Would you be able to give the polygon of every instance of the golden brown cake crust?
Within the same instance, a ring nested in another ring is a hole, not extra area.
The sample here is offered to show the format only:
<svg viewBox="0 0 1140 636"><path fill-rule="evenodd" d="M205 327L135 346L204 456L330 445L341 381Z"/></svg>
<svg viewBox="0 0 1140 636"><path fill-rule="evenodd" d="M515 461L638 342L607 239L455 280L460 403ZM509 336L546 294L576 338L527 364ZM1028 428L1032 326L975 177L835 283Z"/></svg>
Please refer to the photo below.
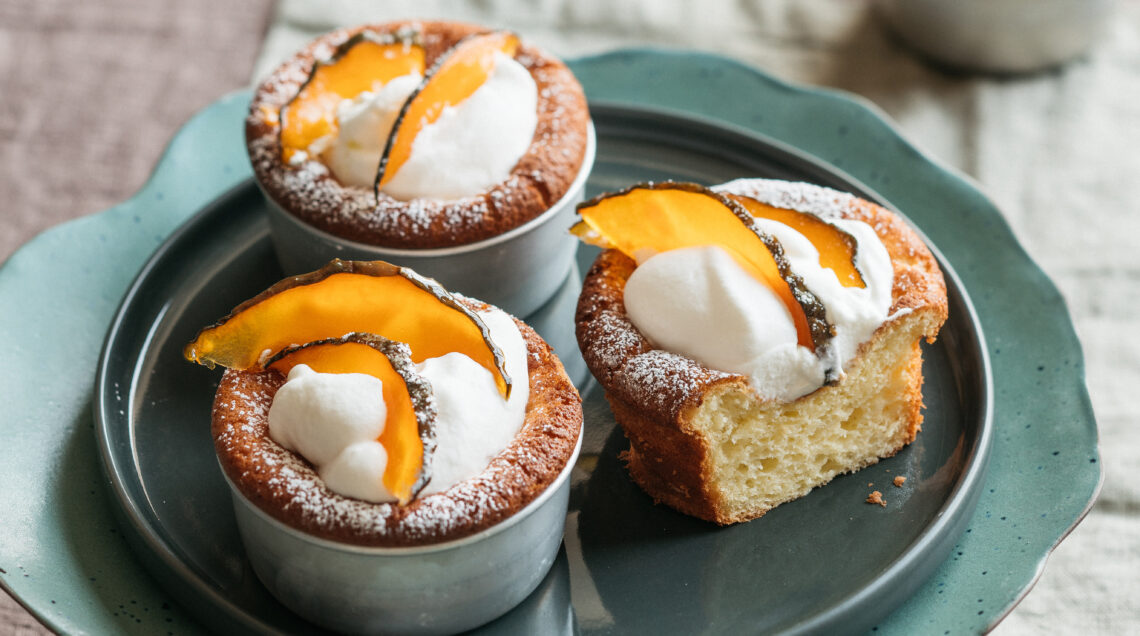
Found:
<svg viewBox="0 0 1140 636"><path fill-rule="evenodd" d="M253 171L267 195L285 210L318 229L359 243L392 248L435 248L461 245L493 237L523 224L543 213L566 193L581 168L586 152L589 116L583 90L568 68L561 62L529 44L521 44L515 59L534 77L538 93L538 123L529 149L520 159L507 179L479 195L448 201L421 199L403 202L381 193L378 201L371 189L341 185L318 159L310 159L295 167L284 164L279 138L279 111L296 93L307 78L315 60L328 58L337 46L364 29L384 34L419 25L428 66L464 36L489 30L484 27L454 22L419 22L405 21L337 30L324 35L278 67L255 91L246 122L246 140Z"/></svg>
<svg viewBox="0 0 1140 636"><path fill-rule="evenodd" d="M330 492L307 461L275 444L268 436L268 409L277 390L285 381L277 371L255 372L226 370L216 393L212 418L212 431L219 460L225 474L246 498L275 519L320 538L358 545L390 547L434 544L471 535L504 520L538 497L556 478L571 458L582 428L581 399L550 347L529 327L515 319L526 344L530 393L524 422L519 434L483 473L444 492L419 497L407 505L372 504ZM471 309L482 309L488 306L470 301Z"/></svg>
<svg viewBox="0 0 1140 636"><path fill-rule="evenodd" d="M626 458L632 478L653 498L688 514L720 523L732 523L754 517L730 517L720 510L710 490L711 460L704 437L691 426L691 414L716 392L750 391L750 381L742 375L713 370L689 358L653 348L630 321L624 307L624 286L637 264L618 250L602 251L585 277L576 315L576 335L586 364L604 389L616 419L632 442ZM863 220L875 230L891 257L894 269L891 315L903 310L923 314L931 327L924 335L931 342L947 316L948 307L944 279L933 255L913 230L887 209L844 193L807 184L757 179L736 181L732 191L754 197L770 205L814 213L824 217ZM912 381L908 428L895 453L915 438L921 423L921 350L915 341L909 364ZM873 343L890 323L886 323L872 338ZM872 345L864 343L861 353Z"/></svg>

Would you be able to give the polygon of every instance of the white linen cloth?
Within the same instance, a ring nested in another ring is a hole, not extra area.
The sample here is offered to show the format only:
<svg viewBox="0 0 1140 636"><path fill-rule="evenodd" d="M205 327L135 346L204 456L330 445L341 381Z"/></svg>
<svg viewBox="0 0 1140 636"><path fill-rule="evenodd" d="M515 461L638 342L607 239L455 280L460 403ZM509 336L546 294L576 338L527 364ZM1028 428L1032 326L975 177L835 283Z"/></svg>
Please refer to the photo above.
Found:
<svg viewBox="0 0 1140 636"><path fill-rule="evenodd" d="M333 27L405 17L457 19L514 29L558 56L575 57L622 47L647 45L702 50L731 56L788 81L843 89L867 97L888 113L911 141L931 155L973 177L998 204L1027 250L1065 294L1084 347L1088 383L1100 430L1100 450L1106 477L1102 493L1091 513L1054 553L1034 589L994 631L1001 635L1056 633L1140 634L1140 479L1140 427L1131 404L1140 381L1140 338L1133 337L1140 324L1140 197L1140 2L1121 2L1103 37L1087 55L1053 71L1007 78L943 72L923 62L895 39L868 0L773 0L688 2L684 0L527 0L447 1L283 0L269 29L253 78L257 80L311 37Z"/></svg>

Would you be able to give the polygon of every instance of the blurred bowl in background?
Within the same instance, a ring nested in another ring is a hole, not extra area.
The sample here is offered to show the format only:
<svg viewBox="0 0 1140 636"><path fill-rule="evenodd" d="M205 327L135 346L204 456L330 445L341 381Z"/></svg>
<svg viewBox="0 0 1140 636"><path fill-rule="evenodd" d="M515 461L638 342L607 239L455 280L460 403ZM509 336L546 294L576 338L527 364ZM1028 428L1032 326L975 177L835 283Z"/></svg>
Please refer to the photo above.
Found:
<svg viewBox="0 0 1140 636"><path fill-rule="evenodd" d="M1019 73L1037 71L1061 64L1086 52L1101 34L1114 4L1114 0L875 0L880 13L905 42L933 60L959 69L1003 73Z"/></svg>

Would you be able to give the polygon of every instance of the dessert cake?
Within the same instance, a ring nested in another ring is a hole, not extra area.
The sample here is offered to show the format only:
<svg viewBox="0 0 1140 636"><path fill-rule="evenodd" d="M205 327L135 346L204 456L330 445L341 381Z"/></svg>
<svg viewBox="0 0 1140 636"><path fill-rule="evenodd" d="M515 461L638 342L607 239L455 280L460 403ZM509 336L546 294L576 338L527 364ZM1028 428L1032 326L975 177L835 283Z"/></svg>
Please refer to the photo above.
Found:
<svg viewBox="0 0 1140 636"><path fill-rule="evenodd" d="M581 400L550 347L527 325L483 303L449 294L432 281L387 263L334 261L320 271L285 280L239 306L218 324L203 330L184 352L189 360L227 366L215 396L211 426L220 465L236 491L270 517L314 537L351 545L384 547L433 545L471 535L505 520L535 500L563 472L575 451L582 423ZM380 432L366 432L331 450L327 446L345 435L329 422L343 420L360 430L374 413L356 404L381 397L371 375L383 380ZM315 378L327 385L355 378L361 389L312 388L303 382ZM460 446L483 446L482 456L460 457ZM486 412L493 421L469 421L465 410ZM484 439L499 428L500 448Z"/></svg>
<svg viewBox="0 0 1140 636"><path fill-rule="evenodd" d="M463 245L496 236L536 218L562 198L583 168L587 145L589 115L581 87L564 63L508 33L456 22L404 21L339 30L321 36L276 69L255 91L245 125L249 156L259 184L273 202L301 221L330 234L364 244L392 248L437 248Z"/></svg>
<svg viewBox="0 0 1140 636"><path fill-rule="evenodd" d="M574 232L588 242L606 247L586 275L575 324L580 348L631 444L626 458L631 477L654 499L685 513L724 525L754 519L843 473L855 471L894 454L915 439L922 422L922 340L933 341L948 314L945 284L934 257L908 225L884 208L848 194L808 184L744 178L710 189L688 184L647 184L587 202L578 207L583 219Z"/></svg>

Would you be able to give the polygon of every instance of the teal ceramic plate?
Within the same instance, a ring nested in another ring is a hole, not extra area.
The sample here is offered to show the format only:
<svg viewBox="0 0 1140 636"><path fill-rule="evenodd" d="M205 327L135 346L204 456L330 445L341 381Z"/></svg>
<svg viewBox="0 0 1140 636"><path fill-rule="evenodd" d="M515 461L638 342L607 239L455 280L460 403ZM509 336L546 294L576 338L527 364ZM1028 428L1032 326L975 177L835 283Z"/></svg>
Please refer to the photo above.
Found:
<svg viewBox="0 0 1140 636"><path fill-rule="evenodd" d="M503 619L536 627L536 633L555 633L575 624L585 633L691 633L712 625L727 630L862 632L907 598L944 559L969 520L982 487L992 430L988 365L973 310L946 263L951 315L936 345L926 350L924 394L927 408L923 435L898 456L781 507L755 522L724 529L657 506L629 480L617 457L626 445L595 382L581 384L587 418L583 457L574 474L565 553L568 577L547 579L548 590L570 589L560 607L550 607L559 594L542 592ZM132 286L111 325L94 392L97 440L125 518L122 528L157 578L204 622L221 632L254 631L297 632L314 630L272 600L250 574L232 517L227 488L217 468L207 424L220 370L212 371L182 361L181 351L198 330L283 277L271 250L263 198L249 181L201 211L160 247ZM639 107L611 107L593 103L592 114L598 134L598 158L587 186L587 196L639 181L668 179L716 183L747 175L807 180L877 198L845 175L763 137ZM577 277L568 282L570 300L527 320L550 342L572 329L577 292ZM865 503L874 481L893 504L886 510ZM580 359L573 339L559 354L575 367ZM582 250L579 269L585 270L596 250ZM888 487L895 474L909 478L903 489ZM543 618L568 616L573 620L542 625ZM770 571L780 572L780 585L771 585ZM507 633L496 623L487 630Z"/></svg>
<svg viewBox="0 0 1140 636"><path fill-rule="evenodd" d="M770 136L838 167L904 211L942 251L975 301L994 369L993 461L974 514L963 518L964 531L945 559L907 601L876 626L879 632L979 631L1000 618L1030 586L1050 550L1085 513L1099 482L1095 427L1084 386L1080 349L1057 291L1018 246L996 208L973 187L918 154L868 107L843 96L788 86L732 61L704 55L633 51L580 60L573 65L591 99L670 108ZM192 633L203 629L141 566L162 570L151 550L129 548L112 514L121 508L104 487L90 413L96 361L103 336L132 277L174 228L249 175L240 138L245 96L220 100L189 123L172 144L148 185L136 197L112 210L50 230L17 252L0 271L0 332L10 348L0 362L0 395L10 412L0 423L0 508L5 509L4 540L0 542L0 582L48 625L63 632ZM825 516L836 528L873 507L854 504L840 491L888 476L864 470L779 510L758 523L717 532L660 508L647 507L618 534L612 524L617 505L644 505L612 459L621 438L602 433L598 462L590 478L579 479L565 554L537 595L527 601L537 624L514 612L494 628L579 627L587 631L620 632L650 608L672 629L731 628L754 611L748 586L762 585L777 595L783 570L812 567L826 583L827 565L803 551L823 543L799 543L800 557L774 535L750 549L735 537L800 516L837 503L844 512ZM133 370L134 384L107 387L123 415L201 408L170 395L139 403L130 400L146 393L154 368L147 363ZM172 260L165 275L195 293L188 297L151 299L156 316L210 313L189 297L221 303L199 287L221 271L182 271ZM661 603L685 591L671 583L641 578L642 568L671 554L693 559L685 605ZM256 590L240 555L224 543L185 568L201 573L205 562L241 583L235 594ZM946 384L955 400L970 393L978 367L935 349L930 361L951 371ZM196 430L177 430L158 444L166 455L135 458L158 465L194 453ZM182 511L200 526L177 529L187 536L227 532L225 516ZM939 507L912 492L878 519ZM180 336L153 319L136 337L153 344ZM141 501L158 508L177 509L181 502L171 492L147 491ZM203 612L193 599L217 579L191 583L177 597L193 612ZM889 603L899 593L872 586L853 593ZM696 549L712 533L732 548L710 553ZM256 207L239 189L218 205ZM817 595L839 594L838 608L853 591L822 589ZM821 525L819 541L843 539ZM907 560L905 547L901 559L877 564L884 571ZM247 257L254 258L259 239L252 233ZM960 469L940 476L951 481L963 478ZM971 436L962 435L962 453L969 454ZM914 576L895 581L904 587L918 584ZM939 442L929 427L920 439ZM894 459L915 462L915 452ZM792 625L779 616L771 626ZM886 471L889 461L870 470Z"/></svg>

